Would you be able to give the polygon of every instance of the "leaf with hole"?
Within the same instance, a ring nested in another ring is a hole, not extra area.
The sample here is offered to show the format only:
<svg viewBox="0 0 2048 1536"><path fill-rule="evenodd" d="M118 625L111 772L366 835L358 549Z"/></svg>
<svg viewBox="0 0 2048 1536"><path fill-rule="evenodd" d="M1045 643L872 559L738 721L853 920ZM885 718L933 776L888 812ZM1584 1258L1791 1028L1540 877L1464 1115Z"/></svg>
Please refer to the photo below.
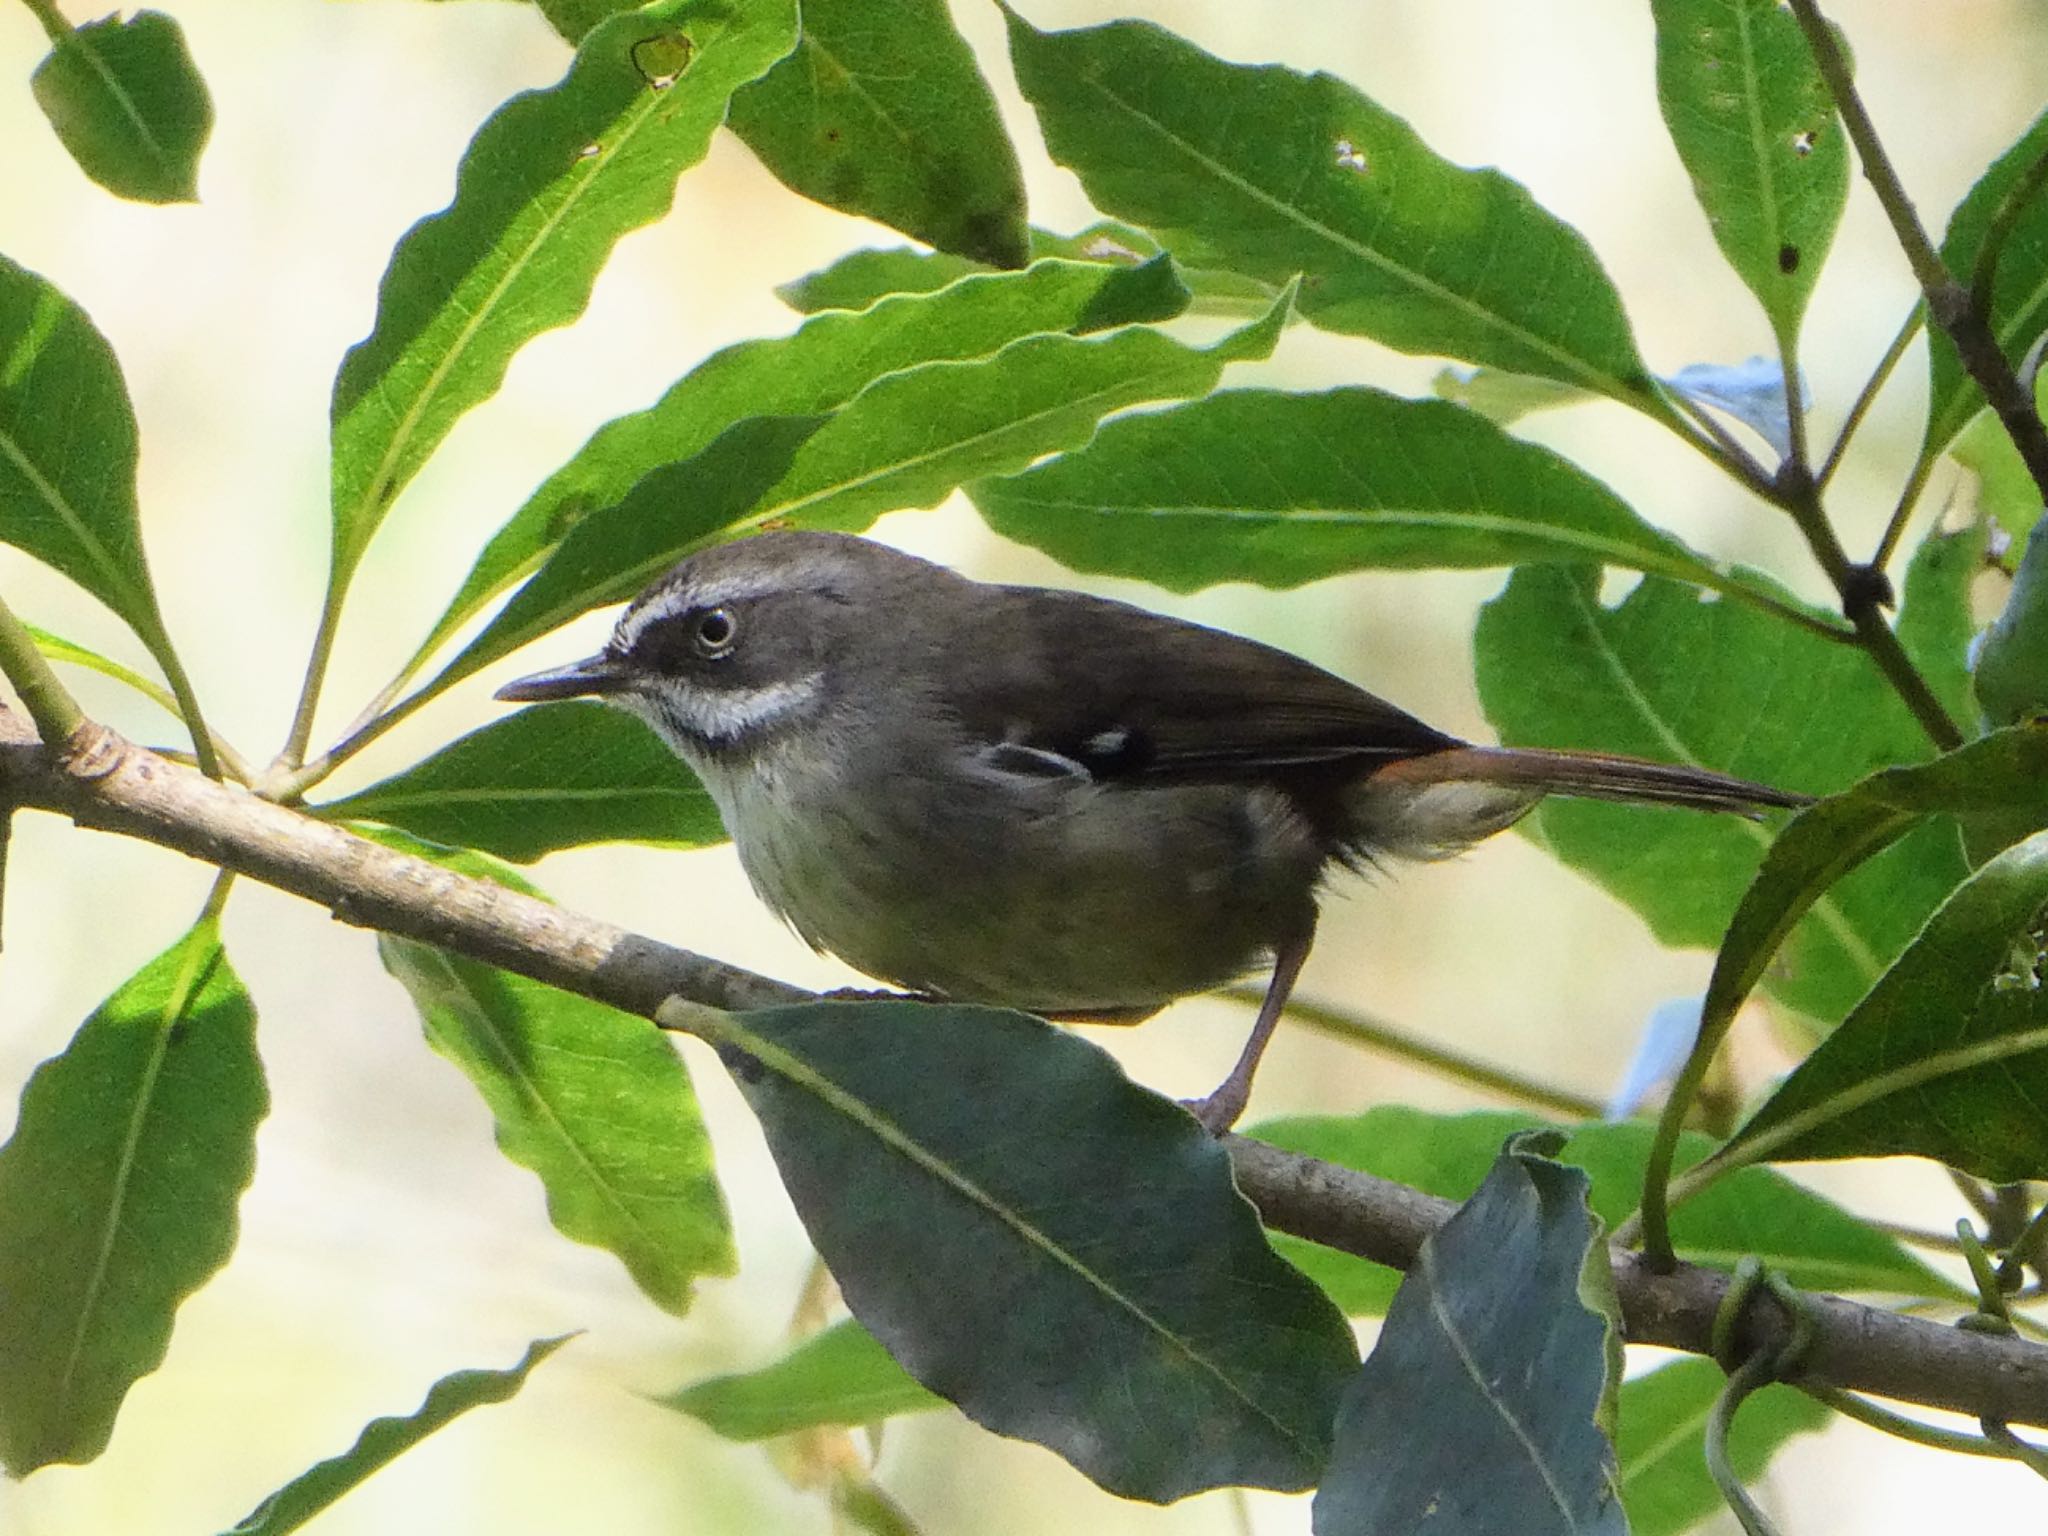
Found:
<svg viewBox="0 0 2048 1536"><path fill-rule="evenodd" d="M155 204L197 201L197 166L213 124L212 103L176 21L159 11L140 10L125 18L113 16L82 24L58 41L31 77L32 93L62 143L89 178L118 196Z"/></svg>
<svg viewBox="0 0 2048 1536"><path fill-rule="evenodd" d="M514 97L479 130L465 155L451 207L416 224L395 249L381 285L374 329L342 361L332 400L333 581L344 582L394 499L462 415L497 391L514 354L533 336L576 319L616 241L669 210L679 174L701 160L736 88L764 73L794 45L797 29L795 0L665 0L601 23L585 37L567 76L556 86Z"/></svg>
<svg viewBox="0 0 2048 1536"><path fill-rule="evenodd" d="M1047 1445L1111 1492L1159 1503L1223 1485L1305 1489L1321 1476L1337 1399L1357 1360L1348 1325L1316 1288L1274 1255L1250 1206L1235 1189L1227 1151L1179 1108L1130 1084L1110 1057L1086 1041L1019 1013L911 1003L826 1003L733 1016L694 1011L690 1025L717 1047L760 1120L786 1187L853 1312L915 1379L990 1429Z"/></svg>
<svg viewBox="0 0 2048 1536"><path fill-rule="evenodd" d="M281 1536L302 1526L407 1451L473 1408L506 1402L517 1393L533 1370L574 1335L566 1335L534 1342L516 1365L504 1370L460 1370L438 1380L417 1410L406 1417L381 1417L366 1425L351 1450L317 1464L269 1496L223 1536Z"/></svg>
<svg viewBox="0 0 2048 1536"><path fill-rule="evenodd" d="M1028 258L1023 176L992 93L942 0L898 0L880 7L863 0L805 0L797 49L767 74L734 95L728 124L783 183L806 197L900 230L930 246L1002 267L1021 267Z"/></svg>
<svg viewBox="0 0 2048 1536"><path fill-rule="evenodd" d="M1598 572L1552 566L1523 568L1482 612L1475 636L1479 691L1489 719L1507 743L1612 751L1713 768L1788 790L1822 794L1841 790L1876 768L1924 759L1930 750L1917 725L1864 653L1747 606L1651 576L1614 607L1601 602ZM1715 948L1776 835L1765 822L1676 810L1551 799L1522 823L1534 839L1634 909L1667 945ZM1844 1016L1965 872L1962 850L1951 828L1929 827L1824 895L1765 982L1775 998L1825 1026Z"/></svg>
<svg viewBox="0 0 2048 1536"><path fill-rule="evenodd" d="M2048 1176L2048 832L2012 846L1977 871L1954 893L1851 1016L1784 1081L1730 1142L1736 1157L1786 1161L1909 1154L1923 1156L2002 1184Z"/></svg>
<svg viewBox="0 0 2048 1536"><path fill-rule="evenodd" d="M1131 22L1043 33L1007 9L1013 65L1054 159L1077 173L1096 208L1151 231L1185 266L1224 268L1274 285L1302 275L1302 316L1325 329L1368 336L1403 351L1441 355L1556 379L1660 413L1665 409L1638 353L1617 293L1585 240L1498 171L1463 169L1438 156L1400 119L1332 75L1225 63L1151 23Z"/></svg>
<svg viewBox="0 0 2048 1536"><path fill-rule="evenodd" d="M163 1362L178 1306L228 1260L236 1244L238 1200L254 1173L254 1138L269 1101L254 1043L255 1009L221 949L216 923L204 922L126 981L86 1020L64 1052L39 1066L24 1091L14 1134L0 1151L0 1463L17 1478L50 1463L91 1461L105 1448L127 1390Z"/></svg>
<svg viewBox="0 0 2048 1536"><path fill-rule="evenodd" d="M1762 304L1782 347L1793 342L1847 199L1849 148L1831 99L1796 19L1776 0L1652 0L1657 33L1657 86L1663 117L1723 256Z"/></svg>
<svg viewBox="0 0 2048 1536"><path fill-rule="evenodd" d="M726 838L714 804L688 769L640 721L601 703L571 702L525 709L470 733L419 763L368 788L313 808L325 819L377 821L438 843L473 848L523 864L560 849L621 840L694 848Z"/></svg>
<svg viewBox="0 0 2048 1536"><path fill-rule="evenodd" d="M1472 1199L1423 1243L1388 1312L1377 1343L1344 1396L1330 1471L1314 1498L1313 1527L1318 1536L1401 1536L1434 1526L1468 1536L1625 1536L1628 1526L1619 1501L1609 1431L1621 1369L1619 1323L1601 1224L1586 1205L1586 1175L1541 1155L1557 1138L1540 1131L1511 1140Z"/></svg>

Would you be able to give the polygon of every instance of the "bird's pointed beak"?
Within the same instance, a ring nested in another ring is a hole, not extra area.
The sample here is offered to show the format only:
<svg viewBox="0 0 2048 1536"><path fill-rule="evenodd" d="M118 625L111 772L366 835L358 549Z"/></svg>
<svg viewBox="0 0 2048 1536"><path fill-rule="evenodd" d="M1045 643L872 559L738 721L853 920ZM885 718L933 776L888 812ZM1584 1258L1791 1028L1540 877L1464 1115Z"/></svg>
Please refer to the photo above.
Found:
<svg viewBox="0 0 2048 1536"><path fill-rule="evenodd" d="M493 696L498 700L520 703L541 702L612 694L622 691L629 683L628 671L620 662L603 652L568 665L519 678L500 687Z"/></svg>

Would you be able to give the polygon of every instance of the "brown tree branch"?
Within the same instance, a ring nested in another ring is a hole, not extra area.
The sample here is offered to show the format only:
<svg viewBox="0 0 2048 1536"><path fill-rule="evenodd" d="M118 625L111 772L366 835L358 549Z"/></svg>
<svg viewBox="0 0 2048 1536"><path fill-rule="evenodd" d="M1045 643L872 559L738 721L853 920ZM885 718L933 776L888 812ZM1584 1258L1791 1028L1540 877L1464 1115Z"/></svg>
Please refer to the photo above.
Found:
<svg viewBox="0 0 2048 1536"><path fill-rule="evenodd" d="M808 993L420 860L178 766L94 724L79 729L63 756L44 750L26 719L0 709L0 806L56 812L86 826L148 841L327 906L341 921L417 939L649 1017L671 994L727 1010L787 1003ZM1807 1358L1807 1379L1997 1421L2048 1427L2048 1349L2009 1337L1969 1332L1827 1296L1815 1296L1816 1340ZM1230 1145L1241 1186L1272 1227L1403 1269L1456 1207L1407 1187L1234 1137ZM1616 1249L1613 1269L1629 1340L1708 1354L1713 1320L1730 1280L1720 1271L1685 1265L1658 1275L1637 1254ZM1787 1336L1786 1318L1770 1303L1760 1303L1749 1311L1738 1342L1747 1350L1778 1348Z"/></svg>

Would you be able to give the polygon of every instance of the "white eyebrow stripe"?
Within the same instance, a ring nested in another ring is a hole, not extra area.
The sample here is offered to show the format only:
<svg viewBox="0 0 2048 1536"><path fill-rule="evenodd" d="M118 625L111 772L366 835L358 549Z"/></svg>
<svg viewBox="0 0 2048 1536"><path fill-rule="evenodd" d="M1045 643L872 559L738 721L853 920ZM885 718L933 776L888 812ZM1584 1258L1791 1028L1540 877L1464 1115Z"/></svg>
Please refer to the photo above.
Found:
<svg viewBox="0 0 2048 1536"><path fill-rule="evenodd" d="M691 581L667 589L622 615L614 631L614 645L621 650L630 650L645 630L651 625L698 608L802 589L809 570L806 565L798 564L777 569L741 570L717 574L706 581Z"/></svg>

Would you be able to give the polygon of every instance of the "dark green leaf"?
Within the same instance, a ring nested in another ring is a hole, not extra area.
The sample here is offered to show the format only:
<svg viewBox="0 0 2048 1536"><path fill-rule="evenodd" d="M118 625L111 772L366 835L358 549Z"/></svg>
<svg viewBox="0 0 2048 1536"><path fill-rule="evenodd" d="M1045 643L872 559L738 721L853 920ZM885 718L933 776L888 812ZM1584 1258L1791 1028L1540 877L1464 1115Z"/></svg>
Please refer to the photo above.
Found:
<svg viewBox="0 0 2048 1536"><path fill-rule="evenodd" d="M1675 1360L1624 1383L1621 1389L1615 1438L1621 1493L1633 1536L1678 1536L1697 1527L1725 1506L1704 1457L1704 1430L1715 1401L1727 1380L1723 1370L1710 1359ZM1823 1429L1831 1417L1826 1407L1792 1388L1772 1385L1746 1398L1728 1439L1729 1464L1746 1485L1761 1477L1775 1453L1794 1436Z"/></svg>
<svg viewBox="0 0 2048 1536"><path fill-rule="evenodd" d="M1926 765L1885 770L1796 816L1773 845L1728 924L1704 1004L1703 1037L1712 1039L1764 974L1789 932L1795 936L1785 951L1798 955L1801 938L1816 926L1808 912L1834 900L1844 916L1851 910L1844 895L1874 872L1889 869L1903 876L1919 867L1898 857L1918 842L1925 851L1957 845L1952 827L1929 818L1956 815L1975 844L1995 851L2048 824L2048 727L2001 731ZM1885 950L1893 958L1906 948L1903 942Z"/></svg>
<svg viewBox="0 0 2048 1536"><path fill-rule="evenodd" d="M1317 394L1230 390L1177 408L1113 420L1083 447L1011 478L979 481L970 492L995 531L1046 551L1072 569L1137 576L1180 592L1237 579L1286 588L1358 568L1488 567L1540 561L1601 562L1715 584L1719 578L1701 559L1643 521L1608 488L1552 452L1510 436L1479 415L1452 405L1350 387Z"/></svg>
<svg viewBox="0 0 2048 1536"><path fill-rule="evenodd" d="M118 196L153 203L197 201L197 165L213 124L212 104L176 21L160 12L143 10L123 20L116 15L80 25L47 56L32 75L32 92L62 143L90 178Z"/></svg>
<svg viewBox="0 0 2048 1536"><path fill-rule="evenodd" d="M605 22L590 33L560 85L513 98L479 130L463 160L452 206L414 226L398 246L383 280L373 333L349 352L337 377L332 406L332 492L336 579L345 579L393 500L461 415L496 391L515 352L534 335L576 318L616 240L669 209L679 173L700 161L736 87L758 77L792 48L797 26L794 0L670 0Z"/></svg>
<svg viewBox="0 0 2048 1536"><path fill-rule="evenodd" d="M1324 328L1367 335L1404 351L1441 354L1560 380L1643 406L1658 400L1613 287L1582 237L1538 206L1524 188L1497 172L1461 169L1438 157L1404 122L1332 76L1224 63L1152 24L1131 22L1043 34L1009 11L1011 50L1020 87L1034 106L1052 158L1076 170L1096 207L1151 230L1186 266L1226 268L1274 284L1302 273L1301 313Z"/></svg>
<svg viewBox="0 0 2048 1536"><path fill-rule="evenodd" d="M1048 1445L1113 1493L1161 1502L1220 1485L1305 1489L1320 1477L1337 1400L1357 1358L1348 1326L1317 1289L1273 1254L1253 1212L1233 1184L1227 1152L1182 1110L1136 1087L1096 1046L1022 1014L936 1005L828 1003L735 1016L702 1014L698 1031L718 1046L762 1124L788 1191L853 1311L917 1380L993 1430Z"/></svg>
<svg viewBox="0 0 2048 1536"><path fill-rule="evenodd" d="M1390 1308L1377 1344L1344 1396L1330 1471L1313 1503L1316 1536L1402 1536L1433 1527L1464 1536L1625 1536L1628 1527L1617 1496L1614 1451L1607 1440L1621 1351L1601 1224L1586 1206L1586 1175L1510 1143L1471 1200L1423 1245Z"/></svg>
<svg viewBox="0 0 2048 1536"><path fill-rule="evenodd" d="M135 490L136 433L134 416L116 359L85 313L45 280L0 256L0 538L69 576L122 617L161 661L171 654L142 550Z"/></svg>
<svg viewBox="0 0 2048 1536"><path fill-rule="evenodd" d="M944 1406L943 1400L919 1386L860 1323L847 1319L811 1336L774 1363L751 1372L709 1379L660 1399L667 1405L702 1421L717 1434L735 1441L755 1441L820 1427L851 1427Z"/></svg>
<svg viewBox="0 0 2048 1536"><path fill-rule="evenodd" d="M1754 1255L1798 1286L1817 1291L1951 1297L1954 1287L1890 1238L1823 1197L1767 1168L1740 1170L1711 1185L1673 1212L1672 1235L1677 1252L1688 1261L1730 1270L1744 1255ZM1442 1116L1404 1106L1382 1106L1358 1115L1297 1117L1259 1124L1248 1133L1277 1147L1387 1178L1441 1197L1463 1201L1479 1186L1505 1137L1540 1123L1527 1114L1494 1111ZM1617 1227L1638 1205L1653 1128L1644 1123L1593 1123L1572 1128L1559 1158L1585 1169L1592 1181L1591 1207L1607 1227ZM1302 1240L1274 1235L1280 1251L1313 1278L1352 1316L1384 1312L1399 1277L1394 1270ZM1690 1134L1681 1141L1678 1162L1687 1167L1713 1150L1713 1141Z"/></svg>
<svg viewBox="0 0 2048 1536"><path fill-rule="evenodd" d="M752 417L728 428L693 457L669 463L643 476L621 500L579 521L535 575L443 671L437 685L463 677L591 609L624 600L685 553L735 526L785 474L803 443L820 429L826 417Z"/></svg>
<svg viewBox="0 0 2048 1536"><path fill-rule="evenodd" d="M1975 629L1971 606L1971 590L1975 577L1985 569L1986 529L1979 522L1951 533L1937 527L1930 530L1916 551L1905 576L1897 634L1908 655L1951 718L1966 727L1978 714L1971 686L1969 652Z"/></svg>
<svg viewBox="0 0 2048 1536"><path fill-rule="evenodd" d="M1616 608L1599 602L1597 572L1537 566L1521 570L1481 615L1475 638L1481 699L1496 730L1510 744L1607 750L1696 764L1792 790L1822 794L1840 790L1875 768L1926 758L1930 750L1914 721L1864 654L1739 603L1704 599L1696 589L1648 577ZM1765 823L1680 811L1551 800L1524 823L1538 841L1636 910L1666 945L1715 947L1775 834ZM1953 830L1936 827L1921 832L1825 895L1789 946L1767 985L1778 999L1824 1025L1840 1019L1896 955L1966 868Z"/></svg>
<svg viewBox="0 0 2048 1536"><path fill-rule="evenodd" d="M40 1065L24 1091L16 1130L0 1153L0 1464L17 1477L52 1462L87 1462L104 1450L126 1391L164 1359L177 1306L227 1261L235 1245L237 1201L254 1173L254 1134L269 1101L254 1046L255 1011L209 923L203 923L121 985L83 1025L63 1054Z"/></svg>
<svg viewBox="0 0 2048 1536"><path fill-rule="evenodd" d="M506 585L526 574L587 514L619 503L649 473L697 454L726 428L754 416L810 416L832 411L887 373L929 362L986 356L1026 335L1172 318L1188 301L1169 260L1127 269L1052 260L1022 273L972 277L931 296L896 299L859 316L821 315L787 337L743 342L712 355L670 389L654 407L610 421L549 479L490 541L421 651L431 652Z"/></svg>
<svg viewBox="0 0 2048 1536"><path fill-rule="evenodd" d="M2048 716L2048 535L2038 521L2028 535L2004 608L1984 634L1973 682L1974 696L1988 720L1998 725Z"/></svg>
<svg viewBox="0 0 2048 1536"><path fill-rule="evenodd" d="M1924 1156L2001 1183L2048 1177L2048 928L2048 834L2038 834L2000 854L1963 883L1847 1021L1794 1071L1730 1143L1744 1155L1796 1160L1908 1154Z"/></svg>
<svg viewBox="0 0 2048 1536"><path fill-rule="evenodd" d="M1795 17L1775 0L1652 0L1657 30L1658 91L1663 115L1717 243L1731 266L1761 301L1782 346L1792 343L1846 201L1849 151L1832 102Z"/></svg>
<svg viewBox="0 0 2048 1536"><path fill-rule="evenodd" d="M538 1175L546 1191L550 1219L564 1236L614 1253L651 1300L677 1314L686 1311L698 1276L731 1273L736 1262L725 1207L713 1169L711 1152L687 1070L668 1038L648 1021L492 967L419 944L383 936L378 943L386 967L408 990L421 1014L428 1041L471 1079L493 1112L500 1150Z"/></svg>
<svg viewBox="0 0 2048 1536"><path fill-rule="evenodd" d="M1947 452L1974 478L1976 508L2014 538L2032 528L2042 515L2043 497L2002 423L1992 412L1981 412L1955 436ZM2045 375L2037 377L2035 394L2037 409L2048 409L2048 390L2043 387Z"/></svg>
<svg viewBox="0 0 2048 1536"><path fill-rule="evenodd" d="M1972 296L1984 307L1990 328L2003 353L2015 365L2048 327L2048 197L2038 184L2014 223L1999 255L1991 294ZM2044 114L1988 168L1954 212L1939 252L1950 272L1966 283L1971 282L1987 233L2008 198L2048 152L2048 114ZM1982 394L1965 370L1954 347L1938 326L1929 326L1930 400L1924 452L1939 452L1984 405Z"/></svg>
<svg viewBox="0 0 2048 1536"><path fill-rule="evenodd" d="M895 228L935 248L1003 267L1021 267L1028 258L1023 176L991 92L942 0L805 0L798 48L759 81L734 95L729 124L780 180L806 197Z"/></svg>
<svg viewBox="0 0 2048 1536"><path fill-rule="evenodd" d="M479 849L523 864L560 849L614 840L692 847L723 840L726 835L710 798L673 753L636 719L600 703L572 702L523 710L461 738L418 764L355 794L314 808L328 819L366 819L398 827L435 842Z"/></svg>
<svg viewBox="0 0 2048 1536"><path fill-rule="evenodd" d="M517 1393L532 1370L573 1336L567 1335L534 1342L517 1365L505 1370L462 1370L444 1377L431 1388L420 1408L405 1418L384 1417L367 1424L349 1451L314 1466L264 1500L224 1536L281 1536L300 1527L404 1453L471 1408L505 1402Z"/></svg>

